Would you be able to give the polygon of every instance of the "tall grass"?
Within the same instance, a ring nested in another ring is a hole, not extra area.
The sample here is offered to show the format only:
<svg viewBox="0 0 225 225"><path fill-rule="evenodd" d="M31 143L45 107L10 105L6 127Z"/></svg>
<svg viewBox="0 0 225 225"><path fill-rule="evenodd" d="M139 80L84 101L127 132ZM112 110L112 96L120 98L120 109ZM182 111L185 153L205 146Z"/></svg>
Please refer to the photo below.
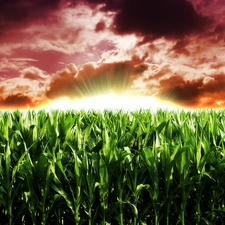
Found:
<svg viewBox="0 0 225 225"><path fill-rule="evenodd" d="M4 225L23 224L103 224L156 224L224 224L225 214L224 198L225 194L225 111L198 111L188 112L182 111L172 112L159 110L156 114L146 111L127 112L119 111L115 112L107 111L102 113L94 111L87 112L61 111L0 112L0 224Z"/></svg>

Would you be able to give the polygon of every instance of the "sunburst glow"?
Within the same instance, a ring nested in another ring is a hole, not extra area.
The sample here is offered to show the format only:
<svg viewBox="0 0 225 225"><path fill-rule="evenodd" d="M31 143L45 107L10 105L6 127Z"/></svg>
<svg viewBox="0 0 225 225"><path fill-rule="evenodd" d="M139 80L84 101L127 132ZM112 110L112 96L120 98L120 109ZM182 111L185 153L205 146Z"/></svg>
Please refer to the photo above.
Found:
<svg viewBox="0 0 225 225"><path fill-rule="evenodd" d="M143 109L149 109L153 111L155 111L159 109L165 109L172 110L176 108L172 106L172 105L161 102L155 98L153 97L145 96L147 97L133 97L125 95L122 95L111 94L107 95L104 95L87 98L83 99L84 100L73 101L68 98L63 98L57 99L52 102L47 106L46 105L45 109L55 110L57 109L64 110L68 110L72 109L77 110L86 110L84 111L92 110L96 110L100 111L107 110L120 110L131 111Z"/></svg>

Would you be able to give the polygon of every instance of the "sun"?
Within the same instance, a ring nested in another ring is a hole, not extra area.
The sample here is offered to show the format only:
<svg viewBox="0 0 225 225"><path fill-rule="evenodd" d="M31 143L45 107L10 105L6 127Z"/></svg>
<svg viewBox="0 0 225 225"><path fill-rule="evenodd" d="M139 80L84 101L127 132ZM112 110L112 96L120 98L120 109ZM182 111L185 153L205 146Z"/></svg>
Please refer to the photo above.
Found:
<svg viewBox="0 0 225 225"><path fill-rule="evenodd" d="M156 111L160 109L164 109L173 110L175 107L167 103L162 102L153 97L148 96L136 97L125 95L118 95L113 93L111 94L103 95L86 98L81 99L75 101L68 98L67 97L54 100L49 105L45 107L45 109L56 110L83 110L87 111L92 110L102 111L107 110L116 110L133 111L143 109L149 109L152 111Z"/></svg>

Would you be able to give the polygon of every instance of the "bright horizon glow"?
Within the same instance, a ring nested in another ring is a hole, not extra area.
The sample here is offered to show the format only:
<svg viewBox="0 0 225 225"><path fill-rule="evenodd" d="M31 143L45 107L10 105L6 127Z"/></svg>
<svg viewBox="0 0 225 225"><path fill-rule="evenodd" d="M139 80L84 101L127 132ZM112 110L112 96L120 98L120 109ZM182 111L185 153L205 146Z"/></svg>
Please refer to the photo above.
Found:
<svg viewBox="0 0 225 225"><path fill-rule="evenodd" d="M167 110L173 110L177 108L167 103L162 102L153 97L146 96L138 97L133 97L125 95L107 94L109 95L104 95L86 98L82 100L80 100L74 101L66 97L64 98L57 99L53 101L48 105L43 108L46 110L82 110L86 111L93 110L101 111L108 110L116 110L133 111L143 109L149 109L153 111L156 111L160 109Z"/></svg>

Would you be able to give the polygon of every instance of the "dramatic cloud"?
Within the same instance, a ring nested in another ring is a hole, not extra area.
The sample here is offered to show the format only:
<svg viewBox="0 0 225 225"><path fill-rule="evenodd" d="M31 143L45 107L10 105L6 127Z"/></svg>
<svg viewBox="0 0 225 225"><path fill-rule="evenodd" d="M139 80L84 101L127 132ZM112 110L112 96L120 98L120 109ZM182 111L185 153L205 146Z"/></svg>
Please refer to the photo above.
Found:
<svg viewBox="0 0 225 225"><path fill-rule="evenodd" d="M221 106L225 107L225 95L224 91L225 83L225 74L217 74L209 78L207 77L200 79L188 81L189 80L185 80L180 76L173 76L167 79L160 80L160 89L159 96L160 98L172 101L178 105L180 105L184 107L188 107L192 108L193 107L200 108L215 107L215 105Z"/></svg>
<svg viewBox="0 0 225 225"><path fill-rule="evenodd" d="M41 106L59 98L66 97L73 99L77 99L110 93L123 93L140 96L153 96L165 100L183 107L197 108L206 107L223 107L225 103L224 85L225 67L224 55L225 51L225 6L223 0L76 0L6 0L0 2L0 108L24 108Z"/></svg>
<svg viewBox="0 0 225 225"><path fill-rule="evenodd" d="M21 74L22 77L28 79L32 80L36 80L40 82L41 83L43 82L44 84L46 80L49 76L45 74L44 73L43 71L37 68L33 67L29 67L29 68L24 69Z"/></svg>
<svg viewBox="0 0 225 225"><path fill-rule="evenodd" d="M0 97L0 107L4 109L16 109L14 108L21 109L21 108L23 109L34 108L38 106L39 104L39 102L36 103L36 102L32 100L33 99L29 97L24 95L19 94L17 95L10 95L5 98Z"/></svg>
<svg viewBox="0 0 225 225"><path fill-rule="evenodd" d="M0 83L0 107L3 108L30 108L36 107L43 104L47 99L44 94L44 88L43 81L45 84L48 77L44 75L43 71L33 67L25 69L20 76L15 78L3 79Z"/></svg>
<svg viewBox="0 0 225 225"><path fill-rule="evenodd" d="M0 26L1 34L3 35L5 31L14 28L18 28L18 26L25 26L32 22L33 20L42 19L47 16L50 12L56 10L59 5L60 1L61 0L50 0L52 1L44 0L40 1L36 0L11 0L7 1L0 1L0 22L1 20Z"/></svg>
<svg viewBox="0 0 225 225"><path fill-rule="evenodd" d="M96 95L109 93L111 92L122 93L129 89L135 77L143 73L147 69L147 65L140 62L136 64L133 62L137 61L135 57L131 61L127 61L118 63L103 63L99 65L95 63L91 63L85 64L78 68L73 64L66 65L66 68L60 71L53 75L50 81L46 87L46 96L50 98L55 99L61 97L69 97L75 99L84 97L88 97Z"/></svg>
<svg viewBox="0 0 225 225"><path fill-rule="evenodd" d="M186 35L193 33L199 33L203 31L209 25L210 21L209 19L197 13L192 5L189 1L185 0L172 0L168 1L162 0L151 0L153 1L145 0L140 1L136 0L132 0L128 1L124 1L120 10L116 16L113 26L114 31L120 34L124 34L135 33L139 35L150 35L153 39L161 37L172 38L180 38Z"/></svg>

